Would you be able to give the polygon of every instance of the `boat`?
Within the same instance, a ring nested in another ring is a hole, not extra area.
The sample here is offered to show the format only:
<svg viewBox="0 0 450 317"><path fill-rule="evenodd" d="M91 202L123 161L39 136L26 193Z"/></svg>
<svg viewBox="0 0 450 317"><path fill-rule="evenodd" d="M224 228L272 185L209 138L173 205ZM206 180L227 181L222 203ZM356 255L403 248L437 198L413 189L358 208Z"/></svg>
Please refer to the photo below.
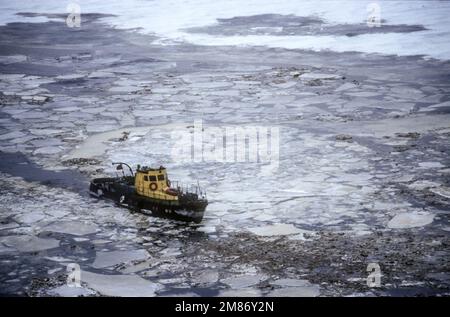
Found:
<svg viewBox="0 0 450 317"><path fill-rule="evenodd" d="M102 178L95 178L90 183L90 195L99 198L104 198L113 200L119 205L127 208L134 212L139 212L153 216L172 219L189 222L199 223L202 221L208 202L205 191L200 186L197 181L197 185L185 186L178 182L171 182L168 177L166 168L163 165L158 168L153 168L137 165L136 174L129 164L121 162L115 162L116 170L122 172L122 175L116 175L116 177ZM130 175L125 175L124 166L128 167Z"/></svg>

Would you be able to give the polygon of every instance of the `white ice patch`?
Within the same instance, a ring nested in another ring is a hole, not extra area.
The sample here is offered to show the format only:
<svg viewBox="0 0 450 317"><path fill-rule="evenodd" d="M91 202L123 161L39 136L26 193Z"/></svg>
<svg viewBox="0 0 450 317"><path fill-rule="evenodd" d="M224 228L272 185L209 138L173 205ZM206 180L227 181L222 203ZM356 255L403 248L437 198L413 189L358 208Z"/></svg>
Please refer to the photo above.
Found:
<svg viewBox="0 0 450 317"><path fill-rule="evenodd" d="M153 297L158 289L160 289L160 285L144 279L136 275L108 275L98 274L86 271L81 271L81 281L87 283L88 287L95 290L101 294L107 296L130 297Z"/></svg>
<svg viewBox="0 0 450 317"><path fill-rule="evenodd" d="M46 257L44 258L51 261L60 262L68 262L73 260L66 258L58 256L54 256L52 257Z"/></svg>
<svg viewBox="0 0 450 317"><path fill-rule="evenodd" d="M316 79L327 80L334 80L342 78L342 75L334 74L315 73L307 73L300 75L299 78L305 80L312 80Z"/></svg>
<svg viewBox="0 0 450 317"><path fill-rule="evenodd" d="M46 216L43 212L39 211L30 211L32 212L23 213L15 217L14 217L17 222L24 224L32 224L37 222L45 218L46 218Z"/></svg>
<svg viewBox="0 0 450 317"><path fill-rule="evenodd" d="M205 45L262 45L292 49L303 49L345 51L360 51L370 53L379 53L405 55L428 55L436 58L449 59L450 53L447 42L450 32L447 13L450 8L450 4L445 1L378 1L381 11L381 18L391 25L424 25L428 30L408 33L383 33L365 34L357 36L313 35L297 36L293 35L281 36L276 35L220 36L201 34L191 34L184 31L185 28L208 26L217 23L217 19L266 14L296 15L305 17L314 16L324 19L328 25L343 24L360 24L364 27L370 28L366 23L369 14L367 1L349 0L336 1L330 0L317 1L309 0L302 1L282 0L250 0L243 2L239 0L218 1L196 0L189 0L181 2L167 1L144 1L134 0L126 1L110 0L107 7L96 1L83 1L81 5L82 13L99 13L115 15L101 19L106 22L119 28L130 29L139 29L143 32L154 34L163 38L157 41L162 44L169 44L182 41ZM22 0L4 1L0 3L0 23L19 22L37 22L48 21L47 16L27 17L15 15L18 12L30 12L63 13L66 8L59 0L32 3Z"/></svg>
<svg viewBox="0 0 450 317"><path fill-rule="evenodd" d="M42 147L38 149L33 152L35 154L43 154L45 155L56 154L62 151L62 148L55 146L48 146L46 147Z"/></svg>
<svg viewBox="0 0 450 317"><path fill-rule="evenodd" d="M197 229L198 232L202 232L207 234L214 233L217 231L215 226L202 226Z"/></svg>
<svg viewBox="0 0 450 317"><path fill-rule="evenodd" d="M98 229L97 225L93 223L87 223L79 221L59 221L45 226L41 228L41 231L47 231L63 233L75 235L80 236L89 234L96 233Z"/></svg>
<svg viewBox="0 0 450 317"><path fill-rule="evenodd" d="M319 287L315 285L310 285L312 286L296 287L289 287L277 289L274 290L269 293L268 296L279 297L316 297L320 295L320 289Z"/></svg>
<svg viewBox="0 0 450 317"><path fill-rule="evenodd" d="M441 168L446 167L446 166L439 162L420 162L419 165L422 168L428 169L429 168Z"/></svg>
<svg viewBox="0 0 450 317"><path fill-rule="evenodd" d="M271 282L272 285L274 285L282 287L301 287L308 286L312 285L307 280L289 279L281 279Z"/></svg>
<svg viewBox="0 0 450 317"><path fill-rule="evenodd" d="M355 88L358 87L355 84L351 83L347 83L343 84L334 90L337 92L339 92Z"/></svg>
<svg viewBox="0 0 450 317"><path fill-rule="evenodd" d="M427 225L433 222L434 214L414 212L409 213L402 213L397 215L388 222L388 227L392 229L404 229L418 227L422 227Z"/></svg>
<svg viewBox="0 0 450 317"><path fill-rule="evenodd" d="M67 285L64 285L51 289L47 291L48 295L54 296L69 297L73 297L88 296L93 295L96 293L94 291L87 289L83 287L71 287Z"/></svg>
<svg viewBox="0 0 450 317"><path fill-rule="evenodd" d="M29 235L15 235L13 236L6 236L0 237L0 242L9 247L11 247L21 252L34 252L46 250L55 248L59 246L59 241L55 239L45 239Z"/></svg>
<svg viewBox="0 0 450 317"><path fill-rule="evenodd" d="M384 119L376 121L364 122L359 122L357 128L355 124L355 133L357 134L361 133L360 124L364 124L365 128L365 133L372 134L377 137L382 138L385 136L394 136L398 133L405 133L412 132L410 127L414 127L414 132L423 133L441 128L447 128L450 120L450 114L440 114L438 115L412 115L405 117ZM350 130L349 133L354 132Z"/></svg>
<svg viewBox="0 0 450 317"><path fill-rule="evenodd" d="M83 74L70 74L66 75L60 75L55 78L58 80L78 80L83 78L87 75Z"/></svg>
<svg viewBox="0 0 450 317"><path fill-rule="evenodd" d="M293 235L302 234L304 231L295 227L294 225L290 224L286 224L278 223L278 224L249 228L247 229L254 234L261 236L272 236L289 235Z"/></svg>
<svg viewBox="0 0 450 317"><path fill-rule="evenodd" d="M429 106L421 109L420 111L425 111L425 112L429 111L433 111L439 109L439 108L443 108L450 107L450 101L446 101L441 103Z"/></svg>
<svg viewBox="0 0 450 317"><path fill-rule="evenodd" d="M0 56L0 64L10 64L23 62L27 60L27 57L23 55L10 55L6 56Z"/></svg>
<svg viewBox="0 0 450 317"><path fill-rule="evenodd" d="M135 273L149 269L153 262L149 261L145 261L138 264L129 266L120 271L125 274Z"/></svg>
<svg viewBox="0 0 450 317"><path fill-rule="evenodd" d="M430 188L439 187L441 184L431 181L427 180L418 180L408 185L409 188L415 190L423 190L427 188Z"/></svg>
<svg viewBox="0 0 450 317"><path fill-rule="evenodd" d="M200 274L195 274L193 277L192 282L196 284L204 286L213 284L217 282L219 278L219 272L215 270L206 270L204 271L198 273Z"/></svg>
<svg viewBox="0 0 450 317"><path fill-rule="evenodd" d="M430 189L431 193L432 191L433 193L448 199L450 199L450 188L442 186L442 187L434 188Z"/></svg>
<svg viewBox="0 0 450 317"><path fill-rule="evenodd" d="M129 250L125 251L117 251L101 252L97 252L95 260L92 266L95 268L103 268L112 266L117 264L124 263L137 260L145 260L148 256L148 252L145 250Z"/></svg>
<svg viewBox="0 0 450 317"><path fill-rule="evenodd" d="M144 134L150 131L152 129L149 127L140 127L138 128L130 128L111 131L97 134L93 135L88 138L80 145L66 156L63 159L83 158L90 158L102 155L109 147L106 143L108 140L115 139L122 137L124 132L129 132L135 134Z"/></svg>
<svg viewBox="0 0 450 317"><path fill-rule="evenodd" d="M1 245L0 246L0 253L7 253L16 251L16 249L8 247Z"/></svg>
<svg viewBox="0 0 450 317"><path fill-rule="evenodd" d="M305 280L292 279L286 278L288 279L281 279L271 282L271 284L276 286L283 287L274 290L269 293L268 296L281 297L315 297L320 295L320 289L318 285L311 284L309 281Z"/></svg>
<svg viewBox="0 0 450 317"><path fill-rule="evenodd" d="M0 135L0 140L6 140L19 138L27 136L26 135L26 134L20 131L14 131L12 132L11 132L3 134Z"/></svg>
<svg viewBox="0 0 450 317"><path fill-rule="evenodd" d="M257 289L251 288L246 288L242 289L229 289L223 290L219 292L218 297L260 297L262 296L261 292Z"/></svg>
<svg viewBox="0 0 450 317"><path fill-rule="evenodd" d="M257 284L266 279L267 279L267 276L261 274L257 274L255 275L245 275L232 277L224 279L221 280L222 283L226 284L231 287L229 288L236 289L240 289L245 288L256 285Z"/></svg>

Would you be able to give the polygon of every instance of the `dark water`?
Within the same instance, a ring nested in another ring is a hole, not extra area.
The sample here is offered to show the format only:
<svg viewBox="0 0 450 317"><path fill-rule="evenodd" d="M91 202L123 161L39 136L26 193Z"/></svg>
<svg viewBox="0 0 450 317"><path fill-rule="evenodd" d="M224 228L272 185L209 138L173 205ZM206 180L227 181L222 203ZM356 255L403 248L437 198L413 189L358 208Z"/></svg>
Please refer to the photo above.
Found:
<svg viewBox="0 0 450 317"><path fill-rule="evenodd" d="M58 171L47 170L32 162L21 152L10 153L0 152L0 171L8 174L12 176L21 177L26 181L34 182L38 182L44 185L54 187L58 187L84 194L88 194L88 179L76 170L69 170L69 169Z"/></svg>

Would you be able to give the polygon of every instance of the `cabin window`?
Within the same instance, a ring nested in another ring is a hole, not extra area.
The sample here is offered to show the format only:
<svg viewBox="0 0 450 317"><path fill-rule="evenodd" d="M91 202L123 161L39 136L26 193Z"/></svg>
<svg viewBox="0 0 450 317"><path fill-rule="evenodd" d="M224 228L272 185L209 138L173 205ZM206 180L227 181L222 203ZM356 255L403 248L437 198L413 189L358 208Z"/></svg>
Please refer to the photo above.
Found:
<svg viewBox="0 0 450 317"><path fill-rule="evenodd" d="M148 181L148 176L144 176L144 181Z"/></svg>
<svg viewBox="0 0 450 317"><path fill-rule="evenodd" d="M165 177L164 179L164 175L158 175L158 181L164 181Z"/></svg>
<svg viewBox="0 0 450 317"><path fill-rule="evenodd" d="M157 179L155 175L150 175L152 176L149 176L150 181L156 181Z"/></svg>

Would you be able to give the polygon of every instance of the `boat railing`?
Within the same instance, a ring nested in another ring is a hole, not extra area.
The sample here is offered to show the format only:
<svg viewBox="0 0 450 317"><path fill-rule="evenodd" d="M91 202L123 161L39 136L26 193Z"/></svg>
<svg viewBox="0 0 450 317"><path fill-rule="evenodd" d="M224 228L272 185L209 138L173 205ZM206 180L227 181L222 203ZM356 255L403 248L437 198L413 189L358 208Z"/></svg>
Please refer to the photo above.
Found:
<svg viewBox="0 0 450 317"><path fill-rule="evenodd" d="M172 181L171 184L170 188L176 190L176 192L180 195L191 195L195 194L199 198L203 199L207 199L206 192L206 191L202 189L199 185L192 185L184 184L180 182L176 181ZM151 197L153 198L165 200L166 198L166 194L162 192L154 191L155 192L151 192Z"/></svg>
<svg viewBox="0 0 450 317"><path fill-rule="evenodd" d="M174 180L176 181L171 181L171 186L169 187L176 190L181 194L185 194L183 195L190 194L195 194L200 198L202 198L206 199L207 198L206 194L206 190L204 190L198 183L197 185L193 184L187 184Z"/></svg>

